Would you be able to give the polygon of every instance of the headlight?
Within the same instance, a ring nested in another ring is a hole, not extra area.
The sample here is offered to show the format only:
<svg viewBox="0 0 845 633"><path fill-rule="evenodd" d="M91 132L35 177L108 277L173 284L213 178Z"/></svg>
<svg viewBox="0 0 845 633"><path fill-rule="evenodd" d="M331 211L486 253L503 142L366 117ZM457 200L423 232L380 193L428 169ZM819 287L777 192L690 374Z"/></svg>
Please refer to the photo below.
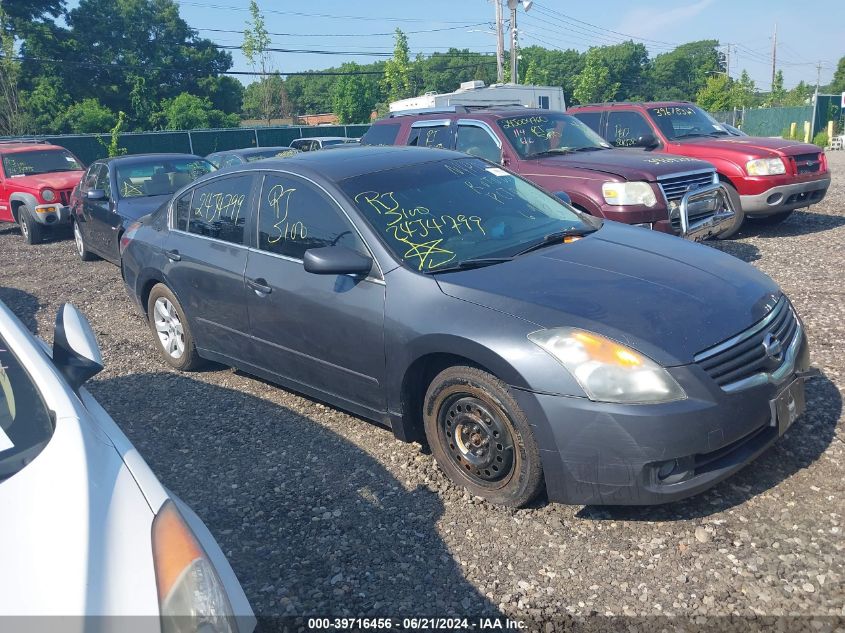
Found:
<svg viewBox="0 0 845 633"><path fill-rule="evenodd" d="M43 189L41 193L42 199L47 202L51 202L56 199L56 195L54 190L50 189Z"/></svg>
<svg viewBox="0 0 845 633"><path fill-rule="evenodd" d="M207 631L211 633L233 633L237 630L231 607L224 588L211 562L171 500L167 501L153 520L152 543L162 627L163 633L179 633L191 631Z"/></svg>
<svg viewBox="0 0 845 633"><path fill-rule="evenodd" d="M615 206L628 205L644 205L648 207L652 207L658 202L653 190L649 183L645 182L626 182L622 183L610 182L605 182L602 187L602 193L607 204Z"/></svg>
<svg viewBox="0 0 845 633"><path fill-rule="evenodd" d="M591 400L618 403L662 403L686 398L686 394L670 374L652 360L629 348L597 334L569 327L559 327L530 333L528 338L558 360L574 377Z"/></svg>
<svg viewBox="0 0 845 633"><path fill-rule="evenodd" d="M757 159L746 162L746 170L749 175L756 176L777 175L784 174L786 170L783 161L779 158L771 158L767 159Z"/></svg>

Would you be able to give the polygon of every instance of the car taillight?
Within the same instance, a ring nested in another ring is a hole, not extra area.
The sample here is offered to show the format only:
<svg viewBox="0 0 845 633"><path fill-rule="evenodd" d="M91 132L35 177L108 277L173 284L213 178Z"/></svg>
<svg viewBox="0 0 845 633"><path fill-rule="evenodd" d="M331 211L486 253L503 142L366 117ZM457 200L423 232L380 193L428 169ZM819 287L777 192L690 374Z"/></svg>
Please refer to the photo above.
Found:
<svg viewBox="0 0 845 633"><path fill-rule="evenodd" d="M125 250L133 239L138 230L143 226L141 222L136 221L131 224L122 235L120 241L120 250L121 256Z"/></svg>

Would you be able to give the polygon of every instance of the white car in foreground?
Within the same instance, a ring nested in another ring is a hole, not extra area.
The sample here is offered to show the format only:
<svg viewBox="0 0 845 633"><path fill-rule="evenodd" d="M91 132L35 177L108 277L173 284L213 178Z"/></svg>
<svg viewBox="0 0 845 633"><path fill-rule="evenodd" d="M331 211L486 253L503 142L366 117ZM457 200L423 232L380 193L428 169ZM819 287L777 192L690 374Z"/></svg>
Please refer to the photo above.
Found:
<svg viewBox="0 0 845 633"><path fill-rule="evenodd" d="M59 310L52 351L38 339L0 301L0 547L0 623L10 623L21 615L19 630L188 632L250 633L255 627L255 618L239 582L216 541L199 518L161 484L120 429L82 384L102 369L102 360L93 331L84 316L68 303ZM66 616L59 618L33 618L29 616Z"/></svg>

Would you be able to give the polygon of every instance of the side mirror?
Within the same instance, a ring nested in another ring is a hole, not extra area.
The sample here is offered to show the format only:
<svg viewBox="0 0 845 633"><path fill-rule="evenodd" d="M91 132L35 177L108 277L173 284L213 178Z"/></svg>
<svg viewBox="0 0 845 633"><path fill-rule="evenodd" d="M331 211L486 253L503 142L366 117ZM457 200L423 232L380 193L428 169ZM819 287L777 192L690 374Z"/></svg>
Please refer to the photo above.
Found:
<svg viewBox="0 0 845 633"><path fill-rule="evenodd" d="M566 204L571 206L572 202L571 198L568 193L562 191L558 191L553 193L558 199Z"/></svg>
<svg viewBox="0 0 845 633"><path fill-rule="evenodd" d="M86 197L87 199L96 201L105 200L107 197L104 190L100 189L91 189L86 192Z"/></svg>
<svg viewBox="0 0 845 633"><path fill-rule="evenodd" d="M53 363L69 384L75 391L89 379L101 371L104 367L101 353L94 332L85 316L75 307L69 303L65 303L58 311L56 321L52 354Z"/></svg>
<svg viewBox="0 0 845 633"><path fill-rule="evenodd" d="M330 246L326 247L308 249L304 255L304 268L306 272L323 275L366 275L371 271L373 263L372 258L342 246Z"/></svg>
<svg viewBox="0 0 845 633"><path fill-rule="evenodd" d="M659 146L659 142L654 134L650 133L645 133L638 137L636 143L636 147L641 147L645 149L653 149Z"/></svg>

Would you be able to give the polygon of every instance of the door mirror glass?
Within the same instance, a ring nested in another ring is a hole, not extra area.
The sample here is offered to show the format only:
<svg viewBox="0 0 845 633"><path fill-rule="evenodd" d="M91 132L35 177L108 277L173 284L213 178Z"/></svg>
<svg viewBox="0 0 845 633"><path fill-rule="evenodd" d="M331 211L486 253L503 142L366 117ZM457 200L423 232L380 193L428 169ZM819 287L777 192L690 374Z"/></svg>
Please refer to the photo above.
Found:
<svg viewBox="0 0 845 633"><path fill-rule="evenodd" d="M56 320L52 353L53 363L75 391L104 368L102 357L94 332L85 316L73 305L66 303L59 309Z"/></svg>
<svg viewBox="0 0 845 633"><path fill-rule="evenodd" d="M86 192L86 198L93 201L101 201L107 199L106 192L102 189L91 189Z"/></svg>
<svg viewBox="0 0 845 633"><path fill-rule="evenodd" d="M372 258L342 246L328 246L330 247L314 248L305 251L303 260L305 270L310 273L325 275L366 275L371 271L373 263Z"/></svg>

